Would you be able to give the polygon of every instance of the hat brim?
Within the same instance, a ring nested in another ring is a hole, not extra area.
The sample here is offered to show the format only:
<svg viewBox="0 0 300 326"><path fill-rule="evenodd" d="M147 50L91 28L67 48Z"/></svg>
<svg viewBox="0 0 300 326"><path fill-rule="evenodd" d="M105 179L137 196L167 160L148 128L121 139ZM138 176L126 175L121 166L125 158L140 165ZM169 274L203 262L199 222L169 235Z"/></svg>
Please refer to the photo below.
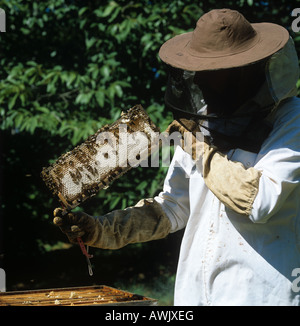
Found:
<svg viewBox="0 0 300 326"><path fill-rule="evenodd" d="M270 56L284 47L289 38L289 34L286 29L279 25L271 23L258 23L254 24L251 24L258 34L258 42L256 42L254 46L247 50L239 53L220 56L214 56L213 54L210 56L192 55L189 51L188 45L191 40L193 32L185 33L174 37L163 44L160 49L159 54L162 61L174 67L185 70L194 71L215 70L233 68L251 64Z"/></svg>

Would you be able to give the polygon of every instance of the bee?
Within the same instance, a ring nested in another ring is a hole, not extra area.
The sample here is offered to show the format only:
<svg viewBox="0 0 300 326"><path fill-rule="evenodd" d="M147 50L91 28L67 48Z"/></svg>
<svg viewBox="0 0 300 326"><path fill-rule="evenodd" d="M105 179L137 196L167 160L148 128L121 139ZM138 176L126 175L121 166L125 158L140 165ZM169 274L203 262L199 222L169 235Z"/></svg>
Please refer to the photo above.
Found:
<svg viewBox="0 0 300 326"><path fill-rule="evenodd" d="M75 174L70 171L69 170L69 174L71 177L73 182L77 185L79 185L78 175Z"/></svg>
<svg viewBox="0 0 300 326"><path fill-rule="evenodd" d="M116 171L117 174L121 174L123 171L124 170L120 167L117 167L115 171Z"/></svg>
<svg viewBox="0 0 300 326"><path fill-rule="evenodd" d="M80 173L79 169L76 169L75 175L78 180L79 181L82 177L81 173Z"/></svg>
<svg viewBox="0 0 300 326"><path fill-rule="evenodd" d="M97 153L96 149L93 147L93 144L87 143L85 144L87 149L92 155L96 155Z"/></svg>
<svg viewBox="0 0 300 326"><path fill-rule="evenodd" d="M114 178L118 175L114 172L113 172L109 175L113 178Z"/></svg>
<svg viewBox="0 0 300 326"><path fill-rule="evenodd" d="M101 180L101 182L100 182L104 188L108 186L107 182L105 180Z"/></svg>

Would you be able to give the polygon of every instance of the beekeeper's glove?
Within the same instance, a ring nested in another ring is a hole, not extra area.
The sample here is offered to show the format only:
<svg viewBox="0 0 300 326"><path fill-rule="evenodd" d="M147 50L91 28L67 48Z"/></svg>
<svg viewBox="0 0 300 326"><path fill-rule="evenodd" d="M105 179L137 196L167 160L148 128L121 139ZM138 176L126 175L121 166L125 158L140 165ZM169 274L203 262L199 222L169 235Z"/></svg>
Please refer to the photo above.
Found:
<svg viewBox="0 0 300 326"><path fill-rule="evenodd" d="M229 160L227 156L219 151L216 147L211 146L208 141L201 133L198 125L195 121L186 119L180 119L180 121L173 121L166 131L170 133L178 130L185 139L187 134L192 137L192 141L187 144L183 144L183 149L190 154L201 171L206 185L223 204L237 213L248 216L251 214L252 206L258 192L259 182L261 176L261 172L252 167L246 169L242 163Z"/></svg>
<svg viewBox="0 0 300 326"><path fill-rule="evenodd" d="M142 199L135 206L127 208L123 210L116 210L102 216L96 218L82 212L70 212L65 215L63 210L59 208L54 210L54 224L60 227L62 231L66 234L71 242L75 243L77 237L81 237L84 243L89 246L107 249L119 249L130 243L144 242L163 238L167 236L171 229L171 223L159 204L153 199Z"/></svg>

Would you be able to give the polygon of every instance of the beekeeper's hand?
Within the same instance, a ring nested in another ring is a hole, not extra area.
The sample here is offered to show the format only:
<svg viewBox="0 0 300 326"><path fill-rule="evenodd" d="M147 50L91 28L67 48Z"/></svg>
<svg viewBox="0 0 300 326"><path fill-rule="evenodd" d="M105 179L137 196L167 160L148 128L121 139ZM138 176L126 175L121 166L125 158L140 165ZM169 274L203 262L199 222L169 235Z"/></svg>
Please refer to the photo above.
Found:
<svg viewBox="0 0 300 326"><path fill-rule="evenodd" d="M54 210L54 224L58 226L68 237L71 242L76 242L76 237L81 237L83 242L87 245L105 249L118 249L130 243L144 242L163 238L167 236L171 229L171 223L159 204L153 199L143 199L134 206L121 210L117 210L96 218L82 212L70 213L63 215L64 211L58 208Z"/></svg>
<svg viewBox="0 0 300 326"><path fill-rule="evenodd" d="M98 230L97 226L97 222L95 218L83 212L67 212L59 207L54 210L54 217L53 221L55 225L60 227L61 231L66 234L70 242L75 243L77 242L76 238L81 237L84 242L91 242L95 236L95 234Z"/></svg>
<svg viewBox="0 0 300 326"><path fill-rule="evenodd" d="M208 141L200 130L199 125L196 121L182 118L178 120L175 120L167 127L166 132L170 135L175 132L179 132L182 137L181 142L181 146L184 150L186 152L191 155L194 161L198 162L202 157L205 149L209 147Z"/></svg>
<svg viewBox="0 0 300 326"><path fill-rule="evenodd" d="M178 121L174 120L169 126L166 131L170 133L176 131L180 132L184 139L187 135L193 138L192 145L188 146L183 145L183 149L190 154L202 173L205 184L224 205L239 214L249 216L251 212L253 204L258 192L260 178L262 173L253 167L247 168L240 162L235 162L228 159L227 155L219 152L217 148L210 145L207 139L201 136L198 125L195 121L186 119L181 119Z"/></svg>

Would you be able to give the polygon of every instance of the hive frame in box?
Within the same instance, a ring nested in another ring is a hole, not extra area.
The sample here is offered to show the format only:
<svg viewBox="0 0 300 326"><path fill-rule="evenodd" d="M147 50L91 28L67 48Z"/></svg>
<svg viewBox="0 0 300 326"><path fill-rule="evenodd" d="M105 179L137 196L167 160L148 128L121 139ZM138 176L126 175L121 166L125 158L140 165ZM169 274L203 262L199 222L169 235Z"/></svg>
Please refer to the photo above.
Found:
<svg viewBox="0 0 300 326"><path fill-rule="evenodd" d="M0 306L85 306L89 305L114 306L132 305L133 306L150 306L157 305L157 300L115 288L103 285L94 285L92 286L61 288L57 288L23 291L13 291L0 293Z"/></svg>

